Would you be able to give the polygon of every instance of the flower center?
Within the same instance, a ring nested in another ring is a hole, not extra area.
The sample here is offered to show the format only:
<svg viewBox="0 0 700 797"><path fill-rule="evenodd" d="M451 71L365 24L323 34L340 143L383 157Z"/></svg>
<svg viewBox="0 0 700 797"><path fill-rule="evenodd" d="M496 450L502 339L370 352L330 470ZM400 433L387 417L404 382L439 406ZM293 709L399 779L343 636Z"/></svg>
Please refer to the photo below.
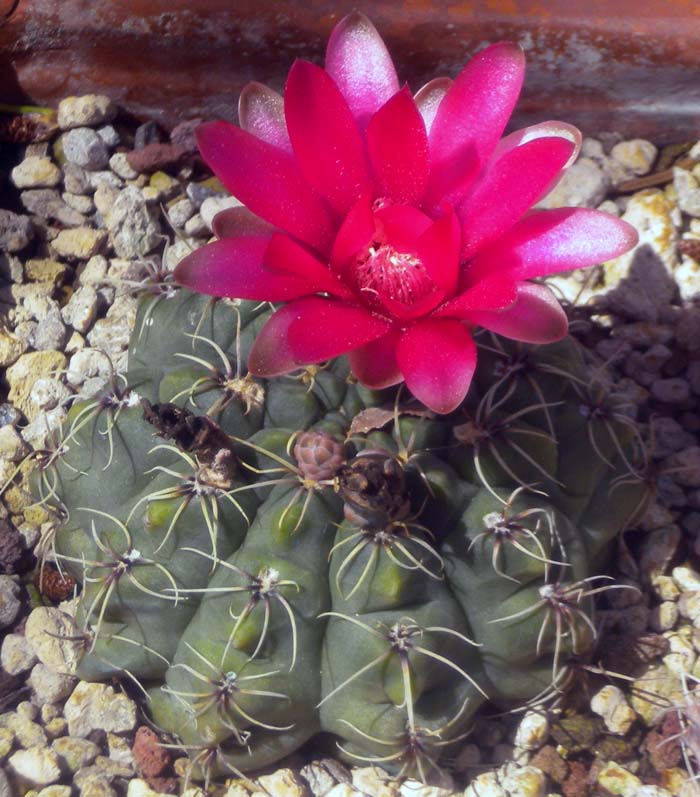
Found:
<svg viewBox="0 0 700 797"><path fill-rule="evenodd" d="M384 303L388 300L410 306L434 291L435 285L423 263L415 254L397 251L391 244L374 241L358 260L355 272L356 285L370 304Z"/></svg>

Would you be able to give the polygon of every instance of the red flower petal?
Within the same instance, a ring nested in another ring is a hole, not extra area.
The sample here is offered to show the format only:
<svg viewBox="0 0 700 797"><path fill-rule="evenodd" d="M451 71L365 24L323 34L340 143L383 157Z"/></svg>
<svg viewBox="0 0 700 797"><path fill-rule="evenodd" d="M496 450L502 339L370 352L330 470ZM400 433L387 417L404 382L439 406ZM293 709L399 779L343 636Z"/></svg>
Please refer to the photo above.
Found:
<svg viewBox="0 0 700 797"><path fill-rule="evenodd" d="M541 344L554 342L564 337L568 331L568 319L556 298L546 286L532 283L520 283L517 287L517 299L513 305L501 311L478 310L469 314L469 318L473 323L509 338L529 343Z"/></svg>
<svg viewBox="0 0 700 797"><path fill-rule="evenodd" d="M292 155L227 122L219 121L200 125L195 133L203 158L230 191L255 214L297 237L322 252L328 251L333 240L334 224L330 211L322 200L305 181Z"/></svg>
<svg viewBox="0 0 700 797"><path fill-rule="evenodd" d="M262 236L269 237L276 231L275 227L257 216L244 206L224 209L214 216L212 223L212 229L215 236L220 239L225 238L256 236Z"/></svg>
<svg viewBox="0 0 700 797"><path fill-rule="evenodd" d="M420 237L416 246L418 256L425 266L431 278L444 294L449 295L453 293L457 285L461 237L460 226L455 214L451 213L432 224Z"/></svg>
<svg viewBox="0 0 700 797"><path fill-rule="evenodd" d="M417 323L402 334L397 349L397 360L407 386L414 396L432 410L439 413L447 413L456 409L464 398L469 388L476 365L476 347L466 326L458 321L447 319L429 319Z"/></svg>
<svg viewBox="0 0 700 797"><path fill-rule="evenodd" d="M562 138L539 138L507 151L497 160L490 165L473 190L459 207L458 213L462 223L462 258L471 258L477 251L498 238L516 223L521 216L548 191L553 182L559 177L574 147L570 141Z"/></svg>
<svg viewBox="0 0 700 797"><path fill-rule="evenodd" d="M636 229L626 222L604 212L583 208L561 208L552 210L535 211L523 218L493 245L479 253L467 267L470 280L475 281L496 273L506 274L513 279L521 280L598 264L626 252L636 244L638 237Z"/></svg>
<svg viewBox="0 0 700 797"><path fill-rule="evenodd" d="M423 121L409 92L406 87L391 98L370 120L366 132L367 148L377 184L379 195L398 202L419 204L427 183L429 166L427 135Z"/></svg>
<svg viewBox="0 0 700 797"><path fill-rule="evenodd" d="M270 241L264 256L264 266L273 271L286 273L296 278L300 278L306 283L314 286L315 292L326 292L342 298L350 298L353 294L328 267L316 258L300 244L287 236L282 234L275 234Z"/></svg>
<svg viewBox="0 0 700 797"><path fill-rule="evenodd" d="M307 297L288 305L296 308L296 318L290 325L288 337L289 346L298 363L319 362L344 353L381 337L389 331L391 324L386 320L370 313L364 308L329 299L318 297Z"/></svg>
<svg viewBox="0 0 700 797"><path fill-rule="evenodd" d="M431 315L436 318L440 317L467 320L472 312L478 310L501 310L508 307L514 303L517 297L517 290L516 283L512 280L497 275L478 282L454 298L446 302Z"/></svg>
<svg viewBox="0 0 700 797"><path fill-rule="evenodd" d="M401 382L403 378L396 359L396 348L400 333L394 329L382 337L348 353L348 359L352 372L365 387L376 390L385 388Z"/></svg>
<svg viewBox="0 0 700 797"><path fill-rule="evenodd" d="M343 18L334 28L327 46L325 68L342 93L359 125L364 128L368 120L399 88L398 80L391 57L376 29L365 15L355 12Z"/></svg>
<svg viewBox="0 0 700 797"><path fill-rule="evenodd" d="M424 233L434 224L433 220L423 212L410 205L388 205L375 211L374 216L377 234L382 241L390 243L396 250L403 252L411 252L415 250L418 239Z"/></svg>
<svg viewBox="0 0 700 797"><path fill-rule="evenodd" d="M258 138L291 153L292 149L287 130L284 114L284 102L282 96L273 90L258 82L251 82L244 87L239 98L238 108L240 127Z"/></svg>
<svg viewBox="0 0 700 797"><path fill-rule="evenodd" d="M460 73L440 104L429 134L430 157L432 168L426 203L437 208L445 199L455 205L487 162L500 138L517 100L524 76L524 54L516 44L500 43L487 48L474 57Z"/></svg>
<svg viewBox="0 0 700 797"><path fill-rule="evenodd" d="M290 137L298 163L308 182L324 196L339 213L346 213L359 196L370 188L371 182L362 136L348 105L340 91L326 72L314 64L299 60L291 68L285 87L285 114Z"/></svg>
<svg viewBox="0 0 700 797"><path fill-rule="evenodd" d="M298 369L299 365L294 358L288 342L288 334L290 325L297 317L295 302L291 302L275 312L256 336L248 358L248 369L251 374L258 376L269 377L281 375Z"/></svg>
<svg viewBox="0 0 700 797"><path fill-rule="evenodd" d="M375 234L375 223L371 195L367 194L357 201L347 214L339 230L335 239L330 259L332 267L340 273L344 272L354 258L368 247Z"/></svg>
<svg viewBox="0 0 700 797"><path fill-rule="evenodd" d="M414 100L424 122L426 130L429 134L439 106L443 98L453 83L451 79L443 77L434 79L425 84L415 95Z"/></svg>
<svg viewBox="0 0 700 797"><path fill-rule="evenodd" d="M269 239L265 237L242 237L232 239L228 238L211 243L196 250L182 260L177 266L174 273L176 281L181 285L197 292L215 296L223 296L264 301L282 301L314 293L317 289L305 280L288 274L268 271L262 266Z"/></svg>
<svg viewBox="0 0 700 797"><path fill-rule="evenodd" d="M564 168L568 168L577 158L582 144L582 133L572 125L558 121L550 120L519 129L501 139L495 149L492 160L502 157L505 153L530 141L541 138L562 138L571 142L573 146L572 152Z"/></svg>

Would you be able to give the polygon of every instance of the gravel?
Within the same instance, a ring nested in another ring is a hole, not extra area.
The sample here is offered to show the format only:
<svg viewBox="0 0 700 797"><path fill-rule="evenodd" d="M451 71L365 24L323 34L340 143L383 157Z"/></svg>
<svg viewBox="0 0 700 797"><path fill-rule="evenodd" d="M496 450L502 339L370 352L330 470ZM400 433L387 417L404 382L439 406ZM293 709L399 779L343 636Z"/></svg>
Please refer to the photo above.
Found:
<svg viewBox="0 0 700 797"><path fill-rule="evenodd" d="M542 797L559 794L588 797L592 787L642 797L692 797L681 753L677 710L689 713L693 680L700 677L700 437L700 260L700 191L700 142L674 168L672 178L638 190L624 186L653 171L663 155L648 140L587 139L580 159L542 206L598 206L632 222L640 232L640 246L594 271L550 278L551 287L579 304L572 330L630 403L649 453L648 478L657 485L655 498L618 552L618 578L640 591L618 590L599 612L599 626L606 639L596 660L580 668L581 687L569 694L566 712L533 710L511 715L478 714L473 731L455 754L452 771L428 786L412 781L397 782L376 766L349 767L322 755L297 756L258 778L257 793L280 797L443 797L459 792L466 797ZM0 328L0 365L4 366L9 393L0 410L0 479L5 480L33 447L48 446L75 393L94 394L115 369L123 369L136 305L134 285L146 275L146 266L170 268L209 237L214 213L239 204L191 160L191 125L168 143L152 123L130 132L114 121L117 109L107 97L66 98L59 106L60 147L18 147L6 189L17 196L0 214L0 295L8 307L7 323ZM8 694L0 688L0 796L32 788L36 797L150 797L175 790L186 774L184 759L167 754L130 693L106 684L82 682L73 675L85 641L75 620L70 596L59 605L38 603L29 568L32 545L50 546L53 525L47 513L15 485L5 491L0 513L0 609L0 678L19 679ZM245 797L250 793L235 779L222 794Z"/></svg>

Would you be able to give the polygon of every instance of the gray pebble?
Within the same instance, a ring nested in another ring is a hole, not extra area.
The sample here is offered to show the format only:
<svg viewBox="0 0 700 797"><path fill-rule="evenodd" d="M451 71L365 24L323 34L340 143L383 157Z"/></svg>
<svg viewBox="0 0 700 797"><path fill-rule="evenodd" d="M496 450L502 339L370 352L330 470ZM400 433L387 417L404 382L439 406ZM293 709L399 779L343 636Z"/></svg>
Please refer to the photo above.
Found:
<svg viewBox="0 0 700 797"><path fill-rule="evenodd" d="M171 224L176 228L181 229L185 224L195 213L195 207L189 198L184 198L171 205L168 209L168 218Z"/></svg>
<svg viewBox="0 0 700 797"><path fill-rule="evenodd" d="M63 166L64 180L64 187L67 192L80 195L86 195L92 193L92 188L88 179L87 173L81 166L68 162Z"/></svg>
<svg viewBox="0 0 700 797"><path fill-rule="evenodd" d="M62 309L62 317L65 323L69 325L82 334L87 333L95 320L99 304L99 298L95 289L88 285L83 285L76 290L67 303Z"/></svg>
<svg viewBox="0 0 700 797"><path fill-rule="evenodd" d="M594 160L586 157L580 157L578 161L569 167L550 194L537 204L537 207L546 208L552 208L564 206L597 207L604 199L610 183L608 177Z"/></svg>
<svg viewBox="0 0 700 797"><path fill-rule="evenodd" d="M20 198L23 205L29 212L48 220L56 220L62 225L68 227L80 226L86 223L84 215L77 210L71 207L62 199L57 190L49 189L34 189L21 192Z"/></svg>
<svg viewBox="0 0 700 797"><path fill-rule="evenodd" d="M673 169L673 185L676 190L678 199L678 205L683 212L694 217L700 217L700 186L696 178L689 171L677 167Z"/></svg>
<svg viewBox="0 0 700 797"><path fill-rule="evenodd" d="M76 682L74 677L60 673L39 662L34 667L29 677L28 682L34 693L36 700L39 704L50 703L56 703L68 697L72 692Z"/></svg>
<svg viewBox="0 0 700 797"><path fill-rule="evenodd" d="M613 338L628 341L633 347L645 349L657 343L670 344L674 337L673 329L667 326L648 322L632 322L634 323L621 324L616 326L610 331Z"/></svg>
<svg viewBox="0 0 700 797"><path fill-rule="evenodd" d="M10 576L4 575L0 575L0 629L10 626L15 620L19 612L21 605L19 598L19 586Z"/></svg>
<svg viewBox="0 0 700 797"><path fill-rule="evenodd" d="M700 512L694 511L692 512L688 512L682 516L680 523L683 529L693 536L697 536L700 535ZM689 503L692 507L693 503L689 500Z"/></svg>
<svg viewBox="0 0 700 797"><path fill-rule="evenodd" d="M35 380L29 396L29 402L39 410L49 410L53 409L67 400L71 395L71 391L58 379L46 377Z"/></svg>
<svg viewBox="0 0 700 797"><path fill-rule="evenodd" d="M222 193L209 186L206 186L200 183L190 182L185 189L187 197L192 201L196 208L200 208L205 199L212 197L221 197Z"/></svg>
<svg viewBox="0 0 700 797"><path fill-rule="evenodd" d="M30 219L26 216L16 214L8 210L0 209L0 251L9 252L17 252L25 248L33 238L34 234L34 229Z"/></svg>
<svg viewBox="0 0 700 797"><path fill-rule="evenodd" d="M94 211L95 207L93 199L87 195L74 194L66 191L62 195L62 199L68 206L85 215L92 213Z"/></svg>
<svg viewBox="0 0 700 797"><path fill-rule="evenodd" d="M138 173L129 164L126 153L122 152L117 152L110 157L109 164L112 171L121 178L125 180L133 180L138 177Z"/></svg>
<svg viewBox="0 0 700 797"><path fill-rule="evenodd" d="M671 404L682 404L687 401L690 396L690 386L685 380L679 377L672 377L664 379L656 379L651 385L651 394L653 398L664 403Z"/></svg>
<svg viewBox="0 0 700 797"><path fill-rule="evenodd" d="M184 231L187 236L208 238L210 234L209 229L200 213L195 213L185 224Z"/></svg>
<svg viewBox="0 0 700 797"><path fill-rule="evenodd" d="M676 338L680 346L691 352L697 352L700 348L700 308L691 306L682 310L677 321L675 332Z"/></svg>
<svg viewBox="0 0 700 797"><path fill-rule="evenodd" d="M0 797L15 797L15 792L7 777L3 768L0 768Z"/></svg>
<svg viewBox="0 0 700 797"><path fill-rule="evenodd" d="M691 487L700 487L700 446L691 446L668 457L663 463L663 471L672 473L674 481L681 485Z"/></svg>
<svg viewBox="0 0 700 797"><path fill-rule="evenodd" d="M109 159L108 147L92 128L80 127L68 131L62 135L61 139L64 155L67 161L82 167L88 171L95 171L103 169L107 166Z"/></svg>
<svg viewBox="0 0 700 797"><path fill-rule="evenodd" d="M669 416L657 415L650 418L650 434L654 444L652 454L654 458L661 459L695 444L696 440L694 436L685 430L676 420Z"/></svg>
<svg viewBox="0 0 700 797"><path fill-rule="evenodd" d="M38 322L33 335L33 346L38 351L58 351L62 350L69 337L69 332L59 315L50 315L52 316Z"/></svg>
<svg viewBox="0 0 700 797"><path fill-rule="evenodd" d="M2 643L2 647L0 651L0 663L5 671L11 675L15 675L28 670L37 662L36 656L23 635L17 634L7 634Z"/></svg>
<svg viewBox="0 0 700 797"><path fill-rule="evenodd" d="M124 185L123 180L113 172L108 170L89 172L88 179L90 184L93 189L97 189L101 186L106 186L119 189Z"/></svg>
<svg viewBox="0 0 700 797"><path fill-rule="evenodd" d="M105 125L105 126L98 128L96 132L109 148L113 149L120 144L120 137L118 132L113 125Z"/></svg>
<svg viewBox="0 0 700 797"><path fill-rule="evenodd" d="M161 228L155 211L147 207L142 192L136 186L130 186L122 190L104 219L110 234L110 239L118 257L129 259L135 259L144 256L154 249L161 240Z"/></svg>
<svg viewBox="0 0 700 797"><path fill-rule="evenodd" d="M654 372L659 372L664 364L673 357L673 352L664 344L658 343L653 345L641 355L641 364L648 370Z"/></svg>
<svg viewBox="0 0 700 797"><path fill-rule="evenodd" d="M7 425L15 426L21 419L21 415L17 409L11 404L5 402L0 405L0 427Z"/></svg>

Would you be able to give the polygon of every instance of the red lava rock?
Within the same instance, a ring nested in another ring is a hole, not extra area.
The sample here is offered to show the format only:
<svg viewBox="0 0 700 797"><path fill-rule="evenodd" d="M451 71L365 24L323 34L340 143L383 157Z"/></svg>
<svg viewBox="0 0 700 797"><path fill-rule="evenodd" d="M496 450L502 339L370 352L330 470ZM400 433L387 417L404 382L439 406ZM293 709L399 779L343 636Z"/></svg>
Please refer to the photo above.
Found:
<svg viewBox="0 0 700 797"><path fill-rule="evenodd" d="M589 797L591 790L591 786L589 780L589 768L580 761L569 761L569 775L562 785L562 794L566 797Z"/></svg>
<svg viewBox="0 0 700 797"><path fill-rule="evenodd" d="M650 731L645 738L643 746L648 752L650 761L657 771L662 771L679 765L682 758L682 751L680 738L672 738L681 732L679 717L676 711L670 710L666 715L661 726Z"/></svg>
<svg viewBox="0 0 700 797"><path fill-rule="evenodd" d="M569 772L569 768L567 762L560 756L555 747L551 745L545 745L531 759L530 764L544 772L554 782L560 784L565 781Z"/></svg>
<svg viewBox="0 0 700 797"><path fill-rule="evenodd" d="M136 149L127 153L126 157L131 167L139 173L147 173L169 168L178 165L184 158L190 154L189 150L184 147L174 144L154 142L140 149Z"/></svg>
<svg viewBox="0 0 700 797"><path fill-rule="evenodd" d="M151 779L168 780L168 777L162 777L166 770L171 766L172 758L170 751L161 746L159 738L155 732L143 724L137 731L132 749L138 773L150 782Z"/></svg>

